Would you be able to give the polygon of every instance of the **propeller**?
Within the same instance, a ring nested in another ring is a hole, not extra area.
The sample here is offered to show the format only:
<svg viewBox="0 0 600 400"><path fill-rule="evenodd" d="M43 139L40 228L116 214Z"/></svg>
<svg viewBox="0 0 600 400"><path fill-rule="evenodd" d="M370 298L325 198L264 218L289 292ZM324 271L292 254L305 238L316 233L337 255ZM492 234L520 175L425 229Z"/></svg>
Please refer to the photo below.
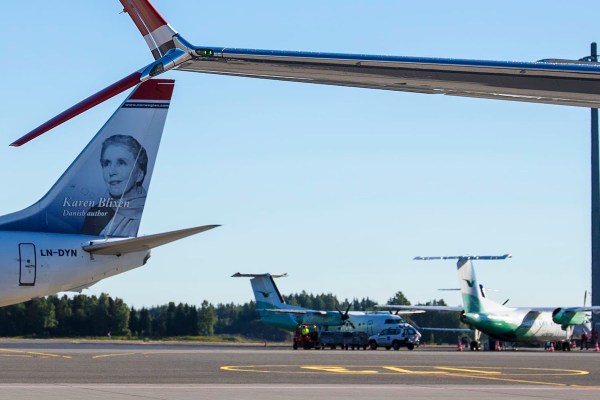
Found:
<svg viewBox="0 0 600 400"><path fill-rule="evenodd" d="M350 307L350 304L349 304L345 312L342 312L339 307L336 306L336 309L340 315L340 318L343 324L348 324L354 329L356 329L355 325L350 321L349 311Z"/></svg>

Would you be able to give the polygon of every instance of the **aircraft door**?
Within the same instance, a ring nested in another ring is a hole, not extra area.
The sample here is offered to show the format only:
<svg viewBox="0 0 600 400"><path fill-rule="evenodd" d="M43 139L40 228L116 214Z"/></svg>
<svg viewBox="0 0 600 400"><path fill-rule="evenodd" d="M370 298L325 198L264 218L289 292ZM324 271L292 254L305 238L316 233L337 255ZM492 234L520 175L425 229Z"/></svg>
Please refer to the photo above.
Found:
<svg viewBox="0 0 600 400"><path fill-rule="evenodd" d="M20 243L19 246L19 264L20 266L19 283L20 286L34 286L36 279L36 262L35 245L31 243Z"/></svg>
<svg viewBox="0 0 600 400"><path fill-rule="evenodd" d="M374 334L373 329L373 321L371 320L370 319L367 323L367 332L369 336L373 335Z"/></svg>

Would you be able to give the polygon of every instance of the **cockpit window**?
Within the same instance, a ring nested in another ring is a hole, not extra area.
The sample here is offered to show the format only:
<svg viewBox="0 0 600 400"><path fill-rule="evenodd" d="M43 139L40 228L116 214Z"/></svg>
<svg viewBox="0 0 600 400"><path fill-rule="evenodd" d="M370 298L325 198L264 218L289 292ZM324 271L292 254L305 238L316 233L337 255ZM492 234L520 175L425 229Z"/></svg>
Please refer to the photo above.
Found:
<svg viewBox="0 0 600 400"><path fill-rule="evenodd" d="M384 324L398 324L399 322L398 320L394 319L386 319L384 322Z"/></svg>

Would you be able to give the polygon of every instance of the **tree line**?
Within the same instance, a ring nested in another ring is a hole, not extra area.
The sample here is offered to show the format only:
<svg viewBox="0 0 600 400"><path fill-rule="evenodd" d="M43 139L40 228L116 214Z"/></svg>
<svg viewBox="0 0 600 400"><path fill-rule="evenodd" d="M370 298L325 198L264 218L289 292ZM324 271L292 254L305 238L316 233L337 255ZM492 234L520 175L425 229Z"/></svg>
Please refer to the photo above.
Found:
<svg viewBox="0 0 600 400"><path fill-rule="evenodd" d="M240 305L232 303L213 305L205 299L200 306L172 302L160 306L136 308L130 307L121 299L111 297L104 293L99 296L76 295L72 297L66 295L38 298L27 302L0 308L0 336L9 337L19 336L26 337L99 337L114 336L136 338L167 338L193 336L242 336L253 340L281 341L290 340L291 333L260 322L254 300ZM333 294L311 294L304 292L283 296L288 304L319 310L344 310L349 306L351 310L362 311L373 310L376 302L368 298L339 301ZM455 327L459 324L458 316L451 313L414 314L406 320L418 326ZM436 342L446 341L452 342L456 341L456 333L435 334ZM400 291L395 296L389 299L388 304L410 304ZM442 300L435 300L427 304L446 305Z"/></svg>

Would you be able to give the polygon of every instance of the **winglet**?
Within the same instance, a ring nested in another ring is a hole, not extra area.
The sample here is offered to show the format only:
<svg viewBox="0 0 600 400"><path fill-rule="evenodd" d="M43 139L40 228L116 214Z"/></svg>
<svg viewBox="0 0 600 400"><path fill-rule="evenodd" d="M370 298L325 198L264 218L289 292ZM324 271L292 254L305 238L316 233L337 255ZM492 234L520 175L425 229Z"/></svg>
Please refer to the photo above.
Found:
<svg viewBox="0 0 600 400"><path fill-rule="evenodd" d="M131 88L138 84L142 75L141 71L137 71L124 78L93 95L85 99L49 120L12 143L9 146L18 147L36 138L46 132L65 122L122 92Z"/></svg>
<svg viewBox="0 0 600 400"><path fill-rule="evenodd" d="M173 38L177 33L158 12L150 2L146 0L120 0L125 12L128 14L144 38L155 60L157 60L164 56L166 52L176 47Z"/></svg>
<svg viewBox="0 0 600 400"><path fill-rule="evenodd" d="M148 80L178 66L197 55L201 56L214 55L213 50L196 48L180 37L177 33L156 10L148 0L120 0L125 12L129 15L144 38L153 55L155 61L80 102L41 125L12 143L11 146L18 147L54 128L91 108L132 87L137 84Z"/></svg>

